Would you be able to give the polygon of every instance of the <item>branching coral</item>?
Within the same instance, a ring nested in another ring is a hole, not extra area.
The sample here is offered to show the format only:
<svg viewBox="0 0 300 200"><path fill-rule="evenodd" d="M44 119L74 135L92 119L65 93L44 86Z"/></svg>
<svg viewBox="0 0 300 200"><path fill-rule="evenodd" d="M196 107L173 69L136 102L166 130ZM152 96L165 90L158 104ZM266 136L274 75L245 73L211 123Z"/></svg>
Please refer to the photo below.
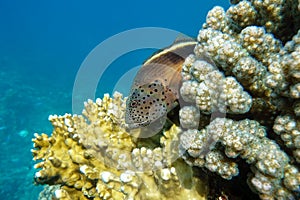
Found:
<svg viewBox="0 0 300 200"><path fill-rule="evenodd" d="M299 99L300 95L299 78L299 33L297 34L300 25L298 5L298 1L266 1L253 0L249 1L232 1L233 5L225 12L222 7L215 7L208 13L206 22L201 29L197 38L199 42L194 51L194 55L187 58L182 70L183 82L180 92L184 101L191 103L190 107L200 110L200 120L211 114L211 120L204 124L199 123L199 127L190 126L184 120L193 118L189 115L182 119L185 129L181 137L181 151L186 152L184 156L187 163L193 166L204 167L226 179L234 179L238 174L238 163L242 163L237 159L242 157L251 169L248 183L255 193L258 193L261 199L296 199L300 197L299 148L299 120L300 106ZM210 57L212 61L203 60L203 54ZM230 78L230 85L225 83ZM222 113L214 116L216 112Z"/></svg>
<svg viewBox="0 0 300 200"><path fill-rule="evenodd" d="M114 98L105 95L103 99L99 99L95 102L89 101L85 104L85 108L83 112L84 116L66 114L63 116L50 116L49 118L54 128L52 135L50 137L45 134L35 134L33 154L35 160L41 160L41 162L35 165L35 168L40 169L35 175L35 182L40 184L61 185L61 187L54 192L54 198L59 199L181 199L185 198L192 199L204 199L206 196L205 181L193 176L192 169L180 159L175 162L172 161L178 158L178 150L173 147L174 143L178 143L178 133L181 131L179 127L173 126L162 134L160 140L160 144L155 148L138 147L138 141L122 128L124 110L125 106L123 98L119 93L115 93Z"/></svg>
<svg viewBox="0 0 300 200"><path fill-rule="evenodd" d="M194 166L204 166L211 171L216 172L222 176L223 178L230 179L238 174L237 164L227 159L220 151L215 149L214 146L219 141L225 148L224 153L229 158L235 158L239 156L244 159L253 167L252 169L254 176L249 178L250 186L260 193L262 198L271 198L277 196L284 198L293 198L293 192L299 192L300 178L300 174L297 168L289 163L289 159L287 154L281 150L279 146L273 141L265 137L266 133L264 127L260 126L256 121L246 119L238 122L228 119L222 118L218 118L213 121L203 131L193 131L194 139L187 141L186 136L187 134L189 139L192 133L185 132L182 136L182 148L187 150L188 154L192 157L187 158L187 162ZM207 147L208 140L211 145Z"/></svg>
<svg viewBox="0 0 300 200"><path fill-rule="evenodd" d="M232 0L233 5L226 11L220 7L216 7L209 11L206 21L197 38L198 42L193 55L188 56L182 67L182 82L179 101L183 106L178 113L180 126L166 124L163 131L151 138L138 139L139 132L129 134L124 127L124 115L125 105L123 97L117 93L112 99L106 94L103 99L86 102L83 115L75 115L53 116L49 118L54 128L52 135L35 134L33 154L35 160L42 160L34 166L40 170L35 175L36 183L61 186L55 192L55 198L60 199L194 199L209 197L218 197L211 194L215 188L210 189L211 193L207 194L203 183L208 183L202 176L206 171L209 181L217 180L221 183L225 180L227 185L247 183L253 192L258 194L261 199L300 199L300 174L299 170L300 156L300 34L300 14L298 0L270 0L266 1L256 0ZM230 191L223 191L221 186L221 194L231 196ZM237 177L243 176L242 180Z"/></svg>
<svg viewBox="0 0 300 200"><path fill-rule="evenodd" d="M219 109L223 112L234 113L243 113L248 112L252 104L252 100L248 93L246 93L238 82L232 77L226 77L212 65L205 61L201 60L197 60L193 63L188 62L196 59L190 56L184 64L183 69L183 73L184 81L182 86L180 90L182 97L184 101L192 103L196 103L197 107L203 112L208 113L214 112ZM187 73L193 76L184 77Z"/></svg>

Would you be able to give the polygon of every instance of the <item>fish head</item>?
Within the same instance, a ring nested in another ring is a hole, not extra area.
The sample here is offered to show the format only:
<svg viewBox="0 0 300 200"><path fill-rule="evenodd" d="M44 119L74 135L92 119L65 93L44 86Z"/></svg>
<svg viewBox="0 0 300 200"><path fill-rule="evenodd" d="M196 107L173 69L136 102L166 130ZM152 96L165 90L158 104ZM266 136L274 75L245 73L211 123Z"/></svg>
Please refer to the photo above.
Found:
<svg viewBox="0 0 300 200"><path fill-rule="evenodd" d="M168 104L167 97L165 93L166 88L164 86L160 81L156 80L155 81L147 84L137 86L133 86L130 94L127 100L126 105L125 121L129 129L133 129L147 126L157 120L167 115L168 109Z"/></svg>

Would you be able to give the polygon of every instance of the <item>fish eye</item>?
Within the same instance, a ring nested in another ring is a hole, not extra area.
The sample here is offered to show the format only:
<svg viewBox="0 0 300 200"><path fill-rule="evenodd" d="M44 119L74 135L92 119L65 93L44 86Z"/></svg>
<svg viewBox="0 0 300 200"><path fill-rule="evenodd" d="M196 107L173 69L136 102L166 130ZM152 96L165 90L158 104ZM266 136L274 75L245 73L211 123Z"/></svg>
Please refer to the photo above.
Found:
<svg viewBox="0 0 300 200"><path fill-rule="evenodd" d="M132 107L136 107L137 105L137 101L133 100L132 102L131 100L130 106Z"/></svg>

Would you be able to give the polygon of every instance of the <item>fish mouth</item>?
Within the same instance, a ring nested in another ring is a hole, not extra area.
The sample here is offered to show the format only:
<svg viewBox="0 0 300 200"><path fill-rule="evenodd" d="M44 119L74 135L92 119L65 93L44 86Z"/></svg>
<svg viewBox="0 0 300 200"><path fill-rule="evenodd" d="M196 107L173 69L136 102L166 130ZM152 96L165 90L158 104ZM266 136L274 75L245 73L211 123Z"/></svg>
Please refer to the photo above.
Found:
<svg viewBox="0 0 300 200"><path fill-rule="evenodd" d="M158 119L154 121L149 121L141 123L138 123L126 124L127 126L126 131L130 133L131 134L137 134L135 136L139 138L148 138L153 136L161 132L163 129L165 123L162 122L165 122ZM137 132L134 130L138 130L138 135Z"/></svg>
<svg viewBox="0 0 300 200"><path fill-rule="evenodd" d="M135 123L137 122L130 123L126 123L127 127L127 130L129 130L141 128L154 129L152 130L162 129L162 128L164 125L166 121L166 116L162 116L156 119L151 121L151 120L141 122Z"/></svg>
<svg viewBox="0 0 300 200"><path fill-rule="evenodd" d="M135 123L126 123L127 125L127 127L126 127L128 130L135 129L143 127L146 127L150 125L150 121L145 121L147 122Z"/></svg>

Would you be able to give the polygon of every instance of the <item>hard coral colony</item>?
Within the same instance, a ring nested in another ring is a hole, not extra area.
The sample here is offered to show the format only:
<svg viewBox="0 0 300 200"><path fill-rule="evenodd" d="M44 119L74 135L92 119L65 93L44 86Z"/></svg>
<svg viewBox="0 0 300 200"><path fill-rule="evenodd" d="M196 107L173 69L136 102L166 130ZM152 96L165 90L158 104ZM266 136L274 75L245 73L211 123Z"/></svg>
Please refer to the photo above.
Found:
<svg viewBox="0 0 300 200"><path fill-rule="evenodd" d="M40 170L35 175L35 182L39 184L58 185L54 188L48 188L55 193L51 196L56 199L184 199L243 198L258 195L260 199L300 199L300 193L300 60L300 32L297 33L300 26L300 6L296 0L253 0L245 1L231 0L232 5L226 12L220 7L215 7L208 13L206 21L197 38L198 42L193 54L186 59L182 68L182 77L183 81L180 91L181 98L189 105L182 107L179 113L180 127L175 125L168 126L154 138L139 139L129 134L124 128L125 99L117 92L112 99L107 95L95 102L87 101L82 115L50 116L50 120L54 128L52 136L35 134L33 154L35 160L42 160L34 166ZM203 52L210 56L217 66L199 59ZM215 182L219 188L215 188L208 182ZM42 192L40 199L46 198L46 192ZM238 187L245 182L250 187Z"/></svg>

